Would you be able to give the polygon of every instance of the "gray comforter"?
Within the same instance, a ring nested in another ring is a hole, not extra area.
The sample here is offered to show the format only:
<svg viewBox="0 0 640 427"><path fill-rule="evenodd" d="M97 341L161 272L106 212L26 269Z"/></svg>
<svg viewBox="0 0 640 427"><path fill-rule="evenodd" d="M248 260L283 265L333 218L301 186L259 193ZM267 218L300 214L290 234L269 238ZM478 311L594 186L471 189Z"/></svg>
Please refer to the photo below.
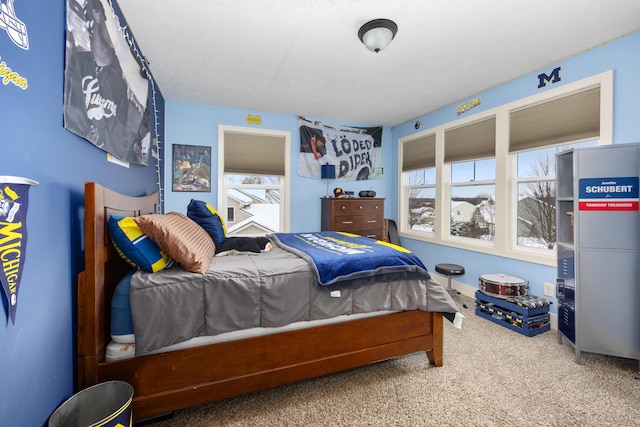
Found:
<svg viewBox="0 0 640 427"><path fill-rule="evenodd" d="M130 298L136 343L136 355L143 355L156 349L197 337L256 327L278 327L299 321L323 319L340 315L386 310L408 310L417 309L447 313L457 313L455 304L445 290L435 281L402 274L375 284L368 280L364 285L329 291L316 286L317 280L312 269L305 260L276 246L268 252L213 257L208 272L204 275L187 272L178 266L160 273L136 272L131 280Z"/></svg>

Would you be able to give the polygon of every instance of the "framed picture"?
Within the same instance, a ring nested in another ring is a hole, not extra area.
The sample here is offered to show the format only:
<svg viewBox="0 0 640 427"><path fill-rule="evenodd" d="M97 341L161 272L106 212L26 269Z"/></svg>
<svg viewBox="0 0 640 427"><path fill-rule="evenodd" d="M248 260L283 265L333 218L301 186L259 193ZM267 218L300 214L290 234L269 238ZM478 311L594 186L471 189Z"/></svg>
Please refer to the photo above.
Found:
<svg viewBox="0 0 640 427"><path fill-rule="evenodd" d="M211 147L206 146L184 145L173 144L172 169L172 191L177 192L211 192Z"/></svg>

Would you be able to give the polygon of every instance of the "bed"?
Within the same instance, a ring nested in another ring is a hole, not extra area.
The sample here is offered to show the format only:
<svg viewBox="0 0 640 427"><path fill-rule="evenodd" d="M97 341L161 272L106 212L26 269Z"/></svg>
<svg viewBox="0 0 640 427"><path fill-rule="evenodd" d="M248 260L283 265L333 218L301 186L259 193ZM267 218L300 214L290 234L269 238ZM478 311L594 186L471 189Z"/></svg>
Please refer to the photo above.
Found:
<svg viewBox="0 0 640 427"><path fill-rule="evenodd" d="M126 381L134 387L133 414L135 420L147 419L188 407L340 371L415 352L425 352L431 366L441 366L443 362L443 316L452 321L457 310L452 300L451 309L436 312L419 309L393 311L371 316L342 316L342 321L336 323L321 321L310 327L276 329L267 334L252 334L194 347L171 349L120 360L107 361L105 354L111 339L110 330L111 298L117 283L131 271L131 267L119 256L110 240L107 223L111 215L136 217L157 212L157 194L138 197L124 196L91 181L85 184L85 269L78 278L77 321L77 381L79 390L104 381L117 380ZM446 291L440 287L445 299L451 300Z"/></svg>

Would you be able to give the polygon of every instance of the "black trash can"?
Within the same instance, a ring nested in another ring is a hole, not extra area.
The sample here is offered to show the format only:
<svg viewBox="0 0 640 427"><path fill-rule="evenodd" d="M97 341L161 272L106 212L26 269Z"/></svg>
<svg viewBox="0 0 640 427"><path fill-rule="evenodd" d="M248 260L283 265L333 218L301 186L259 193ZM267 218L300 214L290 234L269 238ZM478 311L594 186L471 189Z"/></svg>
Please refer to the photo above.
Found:
<svg viewBox="0 0 640 427"><path fill-rule="evenodd" d="M134 391L131 385L122 381L109 381L89 387L77 393L64 402L50 417L48 427L113 427L120 426L133 427L131 404Z"/></svg>

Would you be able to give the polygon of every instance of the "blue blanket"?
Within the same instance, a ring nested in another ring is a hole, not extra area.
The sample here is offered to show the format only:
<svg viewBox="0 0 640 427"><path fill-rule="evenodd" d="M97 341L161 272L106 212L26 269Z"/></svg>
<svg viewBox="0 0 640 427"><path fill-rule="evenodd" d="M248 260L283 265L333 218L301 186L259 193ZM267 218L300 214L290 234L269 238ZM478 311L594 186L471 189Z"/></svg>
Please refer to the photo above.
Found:
<svg viewBox="0 0 640 427"><path fill-rule="evenodd" d="M333 287L337 285L353 286L374 276L403 274L418 275L430 280L430 276L420 259L408 250L399 246L357 235L339 232L315 232L313 233L277 233L270 235L272 241L280 247L306 259L316 272L320 286Z"/></svg>

